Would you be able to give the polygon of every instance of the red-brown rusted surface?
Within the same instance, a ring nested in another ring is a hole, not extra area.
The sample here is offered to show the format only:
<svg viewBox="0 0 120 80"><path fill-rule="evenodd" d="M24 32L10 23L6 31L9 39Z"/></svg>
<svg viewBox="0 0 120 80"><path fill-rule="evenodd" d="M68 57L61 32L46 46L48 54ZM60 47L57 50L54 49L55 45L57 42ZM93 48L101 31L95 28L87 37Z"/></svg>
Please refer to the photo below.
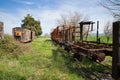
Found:
<svg viewBox="0 0 120 80"><path fill-rule="evenodd" d="M66 26L64 25L60 27L55 28L51 34L51 39L57 43L57 44L61 44L62 42L62 44L68 52L71 51L76 54L80 54L81 55L83 54L87 56L95 61L97 60L99 61L103 61L105 58L105 56L112 56L112 47L105 43L98 43L98 41L94 42L90 41L83 41L83 25L91 25L91 30L93 30L93 26L94 22L90 21L86 22L80 22L80 27L70 26ZM80 40L79 42L75 42L75 38L77 37L78 38L79 36ZM76 33L79 33L79 35L76 35ZM79 28L79 31L76 30ZM98 38L98 35L97 36Z"/></svg>
<svg viewBox="0 0 120 80"><path fill-rule="evenodd" d="M17 40L21 42L29 42L34 40L35 36L35 32L30 30L21 28L19 27L15 27L14 29L13 27L12 34L13 32L13 37Z"/></svg>
<svg viewBox="0 0 120 80"><path fill-rule="evenodd" d="M81 22L80 24L80 28L79 26L80 31L76 31L76 28L79 28L77 27L70 26L66 28L64 25L60 30L57 26L56 30L55 28L51 34L51 39L56 42L60 44L65 47L65 50L69 52L70 51L72 51L74 53L74 57L75 57L80 60L82 60L82 55L84 55L91 59L95 61L99 61L100 62L104 60L105 58L105 56L112 56L112 76L115 80L119 80L120 78L120 37L119 39L120 35L120 21L114 22L113 27L113 44L111 44L101 43L99 37L99 33L98 31L99 27L97 23L97 33L96 37L97 37L96 41L84 41L83 38L83 25L88 25L92 24L92 26L91 30L93 30L93 23L95 23L90 21L88 22ZM80 39L80 41L75 42L75 37L79 37ZM79 33L79 36L75 34L75 33ZM58 35L59 34L61 35Z"/></svg>

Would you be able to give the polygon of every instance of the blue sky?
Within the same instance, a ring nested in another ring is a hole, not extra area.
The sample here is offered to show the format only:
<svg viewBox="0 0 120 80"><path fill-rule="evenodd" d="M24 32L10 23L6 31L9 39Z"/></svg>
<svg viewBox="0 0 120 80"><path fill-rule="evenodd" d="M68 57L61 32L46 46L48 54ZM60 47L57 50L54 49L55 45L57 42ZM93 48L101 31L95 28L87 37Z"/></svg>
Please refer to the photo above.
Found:
<svg viewBox="0 0 120 80"><path fill-rule="evenodd" d="M12 28L15 27L20 27L21 25L21 20L25 19L24 18L28 13L32 15L36 20L40 20L41 22L42 29L43 31L43 36L46 33L50 33L52 28L55 28L57 26L56 21L56 20L60 18L60 15L65 13L68 12L77 12L81 14L89 17L89 19L95 22L98 20L100 21L100 32L103 33L103 29L104 24L108 21L112 21L113 19L112 15L105 9L99 4L99 2L103 2L105 0L0 0L0 21L4 22L5 32L7 34L12 34Z"/></svg>

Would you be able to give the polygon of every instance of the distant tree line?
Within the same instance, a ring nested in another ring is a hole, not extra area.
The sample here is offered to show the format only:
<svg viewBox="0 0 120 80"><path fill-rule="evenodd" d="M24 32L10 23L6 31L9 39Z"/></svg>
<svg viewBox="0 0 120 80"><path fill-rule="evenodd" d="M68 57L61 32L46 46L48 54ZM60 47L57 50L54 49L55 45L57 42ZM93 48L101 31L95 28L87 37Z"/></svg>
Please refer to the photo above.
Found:
<svg viewBox="0 0 120 80"><path fill-rule="evenodd" d="M88 18L90 17L86 16L84 18L83 14L82 14L78 12L66 12L68 13L64 13L60 15L60 18L56 20L57 26L63 26L64 25L66 27L70 27L68 26L74 27L78 27L79 22L84 21L88 21L89 19ZM85 27L83 27L83 35L86 35L87 31L87 28ZM80 30L76 28L76 31ZM89 32L90 34L90 31Z"/></svg>

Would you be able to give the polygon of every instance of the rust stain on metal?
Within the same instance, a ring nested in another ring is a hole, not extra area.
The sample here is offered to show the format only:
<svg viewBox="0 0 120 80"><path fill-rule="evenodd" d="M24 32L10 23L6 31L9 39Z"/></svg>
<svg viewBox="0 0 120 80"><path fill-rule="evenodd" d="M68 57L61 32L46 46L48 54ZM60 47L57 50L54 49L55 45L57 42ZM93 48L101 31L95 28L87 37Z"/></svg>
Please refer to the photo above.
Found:
<svg viewBox="0 0 120 80"><path fill-rule="evenodd" d="M100 43L98 40L94 42L92 41L83 41L83 29L84 25L90 25L87 27L91 27L91 30L93 30L93 26L94 22L90 21L85 21L87 22L82 22L78 23L80 24L80 27L71 26L67 27L64 25L63 24L62 28L58 26L59 27L55 28L51 34L51 39L58 44L63 46L66 48L64 49L68 51L66 52L72 51L76 54L83 55L83 54L87 56L95 61L97 61L97 60L101 62L102 61L105 59L105 56L112 56L112 47L105 43ZM75 39L76 37L81 39L79 40L81 41L76 42ZM98 34L99 34L97 29L97 37L98 39ZM76 33L79 33L79 35L76 35ZM98 26L97 24L97 28L98 30ZM79 31L76 30L79 29ZM87 40L87 37L86 38Z"/></svg>
<svg viewBox="0 0 120 80"><path fill-rule="evenodd" d="M15 27L15 29L14 27L12 31L13 35L14 39L15 39L21 42L29 42L33 41L33 40L35 37L35 32L27 29L24 29L20 27Z"/></svg>

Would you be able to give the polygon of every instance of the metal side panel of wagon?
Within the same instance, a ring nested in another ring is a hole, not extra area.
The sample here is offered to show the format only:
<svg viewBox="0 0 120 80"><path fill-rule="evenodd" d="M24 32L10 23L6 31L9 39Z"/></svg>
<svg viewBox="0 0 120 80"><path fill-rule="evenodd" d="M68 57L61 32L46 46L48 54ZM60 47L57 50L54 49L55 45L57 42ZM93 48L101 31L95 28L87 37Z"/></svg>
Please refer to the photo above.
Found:
<svg viewBox="0 0 120 80"><path fill-rule="evenodd" d="M22 33L21 42L30 42L31 40L31 30L26 29L22 29Z"/></svg>
<svg viewBox="0 0 120 80"><path fill-rule="evenodd" d="M16 27L12 29L12 33L15 40L21 41L22 33L22 28L18 27Z"/></svg>

